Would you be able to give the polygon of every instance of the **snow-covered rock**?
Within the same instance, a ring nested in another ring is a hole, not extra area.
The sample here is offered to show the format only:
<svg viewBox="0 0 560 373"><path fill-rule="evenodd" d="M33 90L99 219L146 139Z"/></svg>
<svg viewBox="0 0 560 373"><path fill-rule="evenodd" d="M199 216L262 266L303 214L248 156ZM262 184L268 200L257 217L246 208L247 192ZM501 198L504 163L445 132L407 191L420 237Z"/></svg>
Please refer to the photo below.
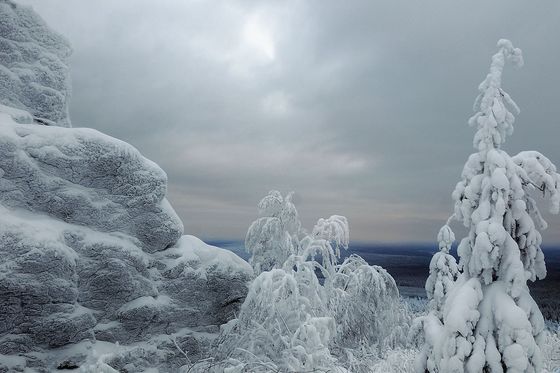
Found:
<svg viewBox="0 0 560 373"><path fill-rule="evenodd" d="M61 354L59 350L69 351L69 346L87 343L94 349L98 340L127 347L121 355L111 356L117 367L123 367L132 362L137 369L165 365L167 370L186 363L182 350L188 350L191 355L208 347L198 338L202 334L207 344L218 331L218 326L230 320L244 299L252 272L251 266L231 252L207 245L193 236L183 236L183 225L166 199L167 176L156 164L146 159L132 146L91 129L51 127L25 123L31 116L27 113L0 105L0 278L0 354L23 357L26 366L36 365L39 371L49 371L59 366L85 363L88 352L80 350L69 355ZM141 351L151 351L144 360L138 357ZM4 361L22 361L11 359L0 359L0 372Z"/></svg>
<svg viewBox="0 0 560 373"><path fill-rule="evenodd" d="M49 28L41 18L29 7L16 4L10 0L0 0L0 104L6 105L29 111L40 123L67 127L71 126L68 110L68 103L71 91L68 61L71 51L69 43L61 36Z"/></svg>
<svg viewBox="0 0 560 373"><path fill-rule="evenodd" d="M165 198L167 179L166 174L154 163L144 158L132 146L91 129L82 128L69 130L61 128L10 123L6 114L0 113L0 120L4 119L0 141L1 174L0 189L0 202L6 206L47 214L60 220L86 226L102 232L121 232L137 238L141 247L148 252L161 251L178 240L183 230L181 222Z"/></svg>

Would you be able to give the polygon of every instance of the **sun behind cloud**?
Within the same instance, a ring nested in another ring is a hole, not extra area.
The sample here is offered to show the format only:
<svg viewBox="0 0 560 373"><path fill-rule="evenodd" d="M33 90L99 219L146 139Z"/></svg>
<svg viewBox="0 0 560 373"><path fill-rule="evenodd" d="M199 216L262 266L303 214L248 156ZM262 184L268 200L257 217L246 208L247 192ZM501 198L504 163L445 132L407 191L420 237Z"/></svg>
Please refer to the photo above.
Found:
<svg viewBox="0 0 560 373"><path fill-rule="evenodd" d="M243 40L247 45L260 54L260 56L264 57L269 61L273 61L276 56L276 52L273 38L262 17L258 14L254 14L249 16L243 27Z"/></svg>

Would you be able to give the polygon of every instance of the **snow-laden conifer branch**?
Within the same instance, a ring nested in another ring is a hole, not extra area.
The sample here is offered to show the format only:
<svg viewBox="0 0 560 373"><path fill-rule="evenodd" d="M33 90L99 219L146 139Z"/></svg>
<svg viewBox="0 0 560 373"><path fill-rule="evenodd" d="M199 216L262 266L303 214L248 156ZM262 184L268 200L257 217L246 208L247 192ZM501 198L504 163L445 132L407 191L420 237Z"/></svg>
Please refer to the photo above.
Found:
<svg viewBox="0 0 560 373"><path fill-rule="evenodd" d="M488 150L492 148L499 148L502 143L505 142L506 135L511 135L513 132L513 125L515 118L511 110L517 115L519 112L519 108L506 92L501 88L502 72L507 61L519 67L523 66L523 60L521 50L513 47L512 43L508 40L502 39L498 41L499 51L492 57L492 61L488 75L485 79L479 86L479 94L475 101L473 108L476 113L469 120L469 124L477 127L477 131L474 138L474 145L479 151Z"/></svg>
<svg viewBox="0 0 560 373"><path fill-rule="evenodd" d="M519 108L501 86L503 70L507 62L520 67L523 63L521 51L505 39L498 42L498 52L493 56L489 73L479 87L480 92L474 104L475 115L468 122L476 128L473 144L477 151L468 158L462 173L462 179L457 185L452 195L455 202L455 212L453 218L463 223L469 231L467 236L461 240L458 249L460 273L457 280L438 290L436 272L453 262L439 262L444 256L441 251L434 256L426 289L433 302L434 311L427 316L416 320L413 329L423 336L425 343L417 367L418 372L443 372L540 372L542 364L543 317L530 295L526 282L544 278L546 271L539 230L547 227L531 194L536 189L550 198L551 212L558 213L560 200L556 167L539 152L522 152L512 158L501 148L507 136L513 133L514 114L519 114ZM445 250L450 243L452 235L447 225L441 229L438 239Z"/></svg>

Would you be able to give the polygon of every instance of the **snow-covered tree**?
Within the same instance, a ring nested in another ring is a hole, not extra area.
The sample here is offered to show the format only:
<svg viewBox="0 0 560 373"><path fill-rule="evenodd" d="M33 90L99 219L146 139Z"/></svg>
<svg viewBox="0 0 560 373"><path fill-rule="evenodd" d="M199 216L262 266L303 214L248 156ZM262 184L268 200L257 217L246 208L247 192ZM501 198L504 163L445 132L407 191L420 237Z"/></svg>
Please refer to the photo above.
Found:
<svg viewBox="0 0 560 373"><path fill-rule="evenodd" d="M320 281L319 272L325 280L334 274L341 248L347 248L349 241L349 228L345 217L336 215L318 221L311 234L304 234L299 221L297 211L291 201L291 193L284 199L279 192L272 191L258 204L262 216L250 226L247 236L248 248L253 253L251 263L260 273L250 285L248 294L238 316L223 335L223 340L218 349L221 358L228 356L227 364L231 365L231 371L288 371L300 371L329 370L336 359L331 355L330 346L337 331L335 320L328 308L329 291Z"/></svg>
<svg viewBox="0 0 560 373"><path fill-rule="evenodd" d="M434 372L443 372L437 368L441 360L441 339L444 332L443 325L435 310L431 309L426 315L419 316L413 320L409 333L409 337L412 343L418 346L420 350L416 357L414 366L417 373Z"/></svg>
<svg viewBox="0 0 560 373"><path fill-rule="evenodd" d="M253 251L252 265L262 271L250 285L249 292L237 318L223 330L218 349L218 358L228 365L231 372L252 371L328 371L335 367L350 366L352 372L369 371L368 365L361 363L358 357L364 349L370 351L403 339L406 315L400 302L396 285L392 277L381 267L368 265L362 258L352 255L339 265L341 250L349 247L349 229L346 217L335 215L318 221L310 234L306 234L297 220L297 212L289 197L283 199L279 192L272 192L259 203L262 217L250 226L247 237ZM288 220L282 218L286 209L290 212ZM291 225L288 229L281 224L289 220ZM256 261L265 259L266 268ZM267 224L274 228L265 230ZM269 252L278 249L279 253Z"/></svg>
<svg viewBox="0 0 560 373"><path fill-rule="evenodd" d="M224 342L218 347L222 357L228 357L228 364L237 367L234 371L311 371L315 369L327 369L333 362L329 349L330 340L336 331L334 319L328 316L324 302L323 288L319 283L312 264L299 262L296 268L282 269L274 269L263 272L252 282L246 299L240 310L239 317L231 322L230 328L224 335Z"/></svg>
<svg viewBox="0 0 560 373"><path fill-rule="evenodd" d="M430 303L430 308L435 311L437 315L441 318L441 311L445 302L447 295L450 291L458 275L458 267L455 258L449 254L452 245L455 240L454 234L450 227L446 223L440 230L438 234L439 251L433 256L430 265L430 273L425 285L426 292Z"/></svg>
<svg viewBox="0 0 560 373"><path fill-rule="evenodd" d="M336 265L341 255L341 248L347 249L349 244L349 225L345 216L334 215L327 219L320 218L314 227L310 235L304 235L297 246L296 255L302 259L315 261L317 258L321 258L320 270L327 279L336 272Z"/></svg>
<svg viewBox="0 0 560 373"><path fill-rule="evenodd" d="M501 39L498 43L499 51L493 56L489 73L479 87L480 92L474 104L475 115L468 122L477 129L474 139L475 153L470 156L462 171L462 179L457 185L452 195L455 202L455 219L461 221L468 230L468 235L461 240L458 249L460 274L448 296L443 309L443 327L433 329L432 365L425 367L431 372L540 372L542 365L541 346L544 324L541 312L530 295L526 281L545 278L546 272L539 229L545 229L546 225L531 194L537 189L551 199L551 212L558 213L560 198L558 186L559 176L554 165L538 152L523 152L511 158L501 147L507 136L513 132L514 114L519 112L517 105L501 87L502 71L508 61L520 67L523 62L521 51L513 47L510 41Z"/></svg>
<svg viewBox="0 0 560 373"><path fill-rule="evenodd" d="M273 190L259 202L258 207L260 217L252 223L248 230L245 241L245 248L252 255L249 261L257 275L262 272L280 267L290 255L296 252L299 242L299 236L301 233L301 225L296 208L292 202L293 193L289 193L286 197L282 197L280 192Z"/></svg>
<svg viewBox="0 0 560 373"><path fill-rule="evenodd" d="M399 297L398 289L394 280L390 274L380 266L370 265L362 258L356 255L351 255L338 265L334 274L325 280L325 286L329 294L328 307L337 322L337 333L336 338L339 346L343 346L347 349L358 348L363 345L369 346L376 345L382 349L386 347L393 347L406 339L406 332L409 323L408 314L402 307Z"/></svg>
<svg viewBox="0 0 560 373"><path fill-rule="evenodd" d="M451 247L455 240L455 235L447 223L440 230L437 237L439 245L439 251L432 258L430 265L430 273L425 285L426 292L429 302L429 309L428 314L418 317L413 321L409 337L421 346L421 350L416 359L415 366L417 372L435 371L436 361L440 359L440 352L434 349L438 341L438 336L442 334L443 329L442 320L442 312L447 296L451 291L458 274L458 266L454 257L449 254Z"/></svg>

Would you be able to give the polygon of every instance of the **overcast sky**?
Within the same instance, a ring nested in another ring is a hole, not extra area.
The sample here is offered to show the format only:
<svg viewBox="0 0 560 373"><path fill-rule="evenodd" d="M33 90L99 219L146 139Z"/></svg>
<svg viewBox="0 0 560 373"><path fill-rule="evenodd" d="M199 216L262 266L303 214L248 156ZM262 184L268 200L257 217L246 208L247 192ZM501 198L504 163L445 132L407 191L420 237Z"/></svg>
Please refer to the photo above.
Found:
<svg viewBox="0 0 560 373"><path fill-rule="evenodd" d="M256 203L271 189L297 192L297 205L305 225L310 228L317 218L339 213L349 218L352 239L362 241L404 241L431 242L454 207L450 195L472 148L473 129L467 126L478 85L486 75L498 38L508 38L524 51L525 67L519 70L507 68L503 85L522 109L505 149L512 155L521 150L538 150L560 164L560 2L556 0L525 1L500 0L440 1L236 1L168 0L152 1L20 0L33 6L53 28L67 37L73 45L71 114L74 127L91 127L131 143L169 174L169 199L185 224L185 232L206 239L243 238L250 223L256 216ZM544 240L560 244L560 218L551 218Z"/></svg>

